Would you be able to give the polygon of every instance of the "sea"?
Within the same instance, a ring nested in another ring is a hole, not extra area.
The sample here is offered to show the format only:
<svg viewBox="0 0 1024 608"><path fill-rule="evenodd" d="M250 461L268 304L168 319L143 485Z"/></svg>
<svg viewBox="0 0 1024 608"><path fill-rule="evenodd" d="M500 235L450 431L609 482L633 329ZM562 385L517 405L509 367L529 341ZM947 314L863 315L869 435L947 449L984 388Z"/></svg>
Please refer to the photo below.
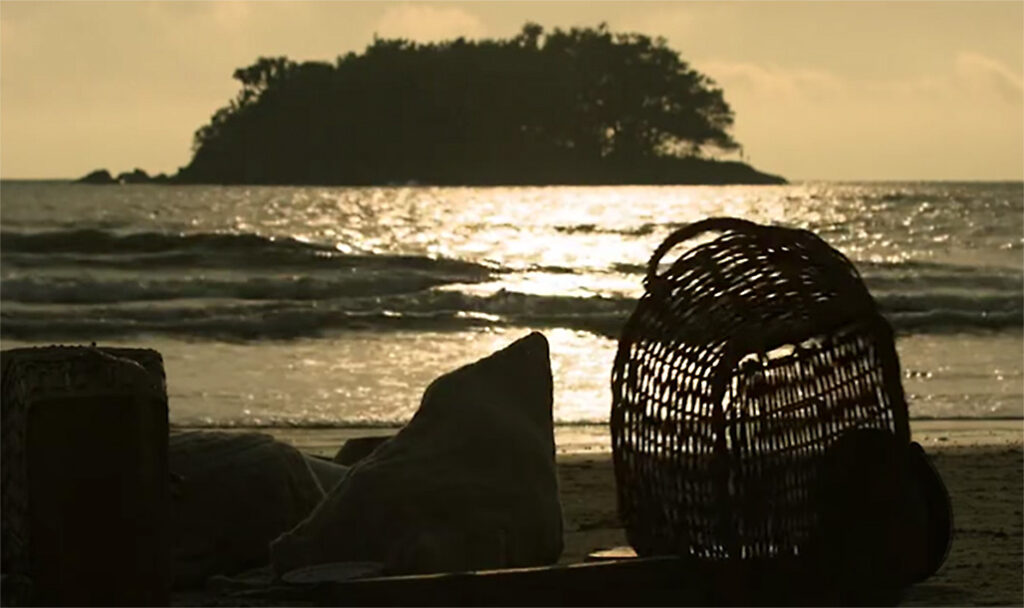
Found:
<svg viewBox="0 0 1024 608"><path fill-rule="evenodd" d="M0 184L0 345L3 349L58 343L148 347L163 354L167 376L171 424L186 427L394 428L411 418L427 385L437 376L491 353L533 330L545 333L551 345L556 428L605 428L611 407L610 376L618 327L634 308L648 259L661 241L681 225L712 216L731 216L812 230L852 260L894 329L912 419L1022 418L1024 404L1024 183L798 183L782 186L628 187L282 187L141 185L97 186L58 181L5 181Z"/></svg>

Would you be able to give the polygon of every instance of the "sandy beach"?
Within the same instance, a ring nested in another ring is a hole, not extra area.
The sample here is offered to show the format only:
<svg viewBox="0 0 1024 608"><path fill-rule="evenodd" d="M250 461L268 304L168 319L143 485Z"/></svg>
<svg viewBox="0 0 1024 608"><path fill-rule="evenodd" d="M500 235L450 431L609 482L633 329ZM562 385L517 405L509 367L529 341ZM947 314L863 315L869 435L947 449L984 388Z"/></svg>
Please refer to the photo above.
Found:
<svg viewBox="0 0 1024 608"><path fill-rule="evenodd" d="M955 530L951 552L937 575L906 590L902 604L910 606L1021 605L1024 601L1024 535L1022 511L1024 492L1024 451L1024 420L928 420L912 422L913 439L922 444L936 465L952 497ZM611 455L600 427L560 427L556 432L558 447L557 462L565 530L565 548L559 563L579 563L592 551L626 545L625 534L618 521ZM346 438L386 433L380 429L267 429L277 437L310 454L331 455Z"/></svg>
<svg viewBox="0 0 1024 608"><path fill-rule="evenodd" d="M1022 444L1018 441L999 445L946 445L928 450L952 495L955 527L953 546L942 568L931 579L907 589L902 604L910 606L1021 605L1024 601L1022 511ZM563 511L566 523L565 548L561 561L567 563L581 561L591 550L625 544L625 536L617 521L614 478L609 455L564 455L559 460Z"/></svg>

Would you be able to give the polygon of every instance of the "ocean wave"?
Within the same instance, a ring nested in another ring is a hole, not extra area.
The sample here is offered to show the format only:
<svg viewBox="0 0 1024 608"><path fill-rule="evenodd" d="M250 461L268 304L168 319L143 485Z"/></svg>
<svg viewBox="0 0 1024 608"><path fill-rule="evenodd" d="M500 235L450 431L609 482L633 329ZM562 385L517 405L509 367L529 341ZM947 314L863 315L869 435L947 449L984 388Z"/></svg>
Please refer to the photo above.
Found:
<svg viewBox="0 0 1024 608"><path fill-rule="evenodd" d="M923 311L890 313L885 315L897 332L902 334L917 333L957 333L970 331L1024 329L1024 317L1020 310L1012 311L974 311L952 310L929 310Z"/></svg>
<svg viewBox="0 0 1024 608"><path fill-rule="evenodd" d="M932 290L950 288L970 290L978 288L1012 291L1024 295L1024 273L1022 267L1007 267L964 265L938 262L911 260L884 262L853 259L854 265L870 290ZM648 269L646 261L642 262L622 262L611 264L610 270L624 274L645 275ZM673 262L675 258L670 255L664 261ZM681 249L677 254L683 254Z"/></svg>
<svg viewBox="0 0 1024 608"><path fill-rule="evenodd" d="M520 270L464 260L411 255L344 253L328 245L252 234L204 233L195 234L133 233L89 229L29 233L8 230L0 233L4 265L0 292L4 306L0 335L29 339L105 337L149 333L236 339L289 338L356 329L397 330L423 328L450 330L487 325L576 328L614 337L636 304L633 298L617 296L541 295L502 290L492 292L463 286L507 279L519 274L579 275L572 285L605 279L607 274L643 275L644 264L624 262L603 269L539 264ZM900 333L931 333L1020 329L1024 324L1024 278L1020 269L923 261L869 262L856 263L882 311ZM580 223L562 231L635 233L655 229L650 224L619 229Z"/></svg>
<svg viewBox="0 0 1024 608"><path fill-rule="evenodd" d="M208 417L183 418L169 424L171 431L197 429L207 430L224 429L266 429L271 428L284 429L397 429L405 425L409 420L404 418L384 419L342 419L319 417L285 416L278 415L268 416L251 415L234 418L220 418L216 419Z"/></svg>
<svg viewBox="0 0 1024 608"><path fill-rule="evenodd" d="M554 228L557 232L565 234L604 234L628 236L643 236L653 233L657 226L652 223L646 223L638 226L623 228L612 228L590 224L567 225L555 226Z"/></svg>
<svg viewBox="0 0 1024 608"><path fill-rule="evenodd" d="M935 292L923 293L876 293L875 298L882 312L890 314L915 312L915 313L952 311L960 313L1009 313L1024 317L1024 300L1021 293L993 292L957 293Z"/></svg>
<svg viewBox="0 0 1024 608"><path fill-rule="evenodd" d="M390 331L420 330L455 331L478 327L510 326L544 328L559 327L582 330L615 338L637 303L632 298L544 296L503 291L488 295L472 295L455 291L429 290L417 293L304 301L210 302L200 306L177 306L170 302L160 306L106 306L74 307L6 306L1 316L0 335L15 339L94 339L128 335L159 334L230 340L289 339L353 330ZM1014 308L1001 299L991 310L965 299L963 308L934 308L906 306L899 310L885 310L883 301L883 312L899 333L949 333L998 330L1021 330L1024 320L1019 301Z"/></svg>
<svg viewBox="0 0 1024 608"><path fill-rule="evenodd" d="M0 249L6 265L20 269L92 267L138 270L168 268L318 269L423 270L484 275L496 270L493 266L460 260L413 255L344 252L333 246L285 237L266 236L249 233L206 233L184 234L147 232L122 234L100 230L85 229L81 230L28 233L0 231Z"/></svg>
<svg viewBox="0 0 1024 608"><path fill-rule="evenodd" d="M181 279L172 277L153 278L105 279L66 277L28 277L8 278L2 281L2 295L5 302L41 304L105 304L143 302L172 302L177 300L204 299L269 300L311 301L387 295L415 292L446 284L479 282L487 279L489 274L474 269L461 273L440 269L429 271L405 268L382 272L369 269L353 272L327 274L228 278L194 277Z"/></svg>
<svg viewBox="0 0 1024 608"><path fill-rule="evenodd" d="M435 290L420 293L373 297L342 298L328 301L214 302L201 306L110 306L72 307L6 306L0 316L0 335L14 339L91 339L124 335L161 334L223 339L283 339L322 335L328 332L352 330L456 330L485 326L573 327L598 332L615 332L632 308L634 301L622 298L537 296L503 291L487 296L474 296L457 292Z"/></svg>
<svg viewBox="0 0 1024 608"><path fill-rule="evenodd" d="M560 225L553 227L557 232L565 234L603 234L627 236L646 236L662 230L667 231L674 230L687 224L686 223L674 222L655 223L650 221L639 225L620 227L601 226L593 223L566 225Z"/></svg>
<svg viewBox="0 0 1024 608"><path fill-rule="evenodd" d="M859 262L855 264L868 287L872 290L919 291L932 291L944 289L972 290L977 289L1003 290L1024 296L1024 275L1021 268L978 266L919 261L902 261L900 262Z"/></svg>
<svg viewBox="0 0 1024 608"><path fill-rule="evenodd" d="M196 249L210 252L221 251L250 251L270 248L286 250L334 252L335 248L286 237L271 237L248 233L184 233L138 232L118 234L117 232L93 229L80 229L37 232L0 231L0 252L55 253L144 253Z"/></svg>

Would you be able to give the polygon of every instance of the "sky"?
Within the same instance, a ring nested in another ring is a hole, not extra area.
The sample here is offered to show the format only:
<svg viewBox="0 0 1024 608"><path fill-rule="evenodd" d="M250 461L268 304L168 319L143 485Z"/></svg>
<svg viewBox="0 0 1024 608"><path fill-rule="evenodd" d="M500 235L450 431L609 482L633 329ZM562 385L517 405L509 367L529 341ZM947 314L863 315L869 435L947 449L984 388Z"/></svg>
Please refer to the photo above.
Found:
<svg viewBox="0 0 1024 608"><path fill-rule="evenodd" d="M0 0L0 178L73 178L102 167L116 174L139 166L149 173L173 172L190 161L192 134L239 90L231 72L264 56L286 55L293 60L332 60L350 51L361 52L376 36L432 41L456 38L509 38L530 20L548 29L607 23L610 29L660 36L694 68L718 82L735 113L734 135L754 167L795 180L1022 180L1024 172L1024 1L937 1L673 2L531 1L417 2L203 1L33 2Z"/></svg>

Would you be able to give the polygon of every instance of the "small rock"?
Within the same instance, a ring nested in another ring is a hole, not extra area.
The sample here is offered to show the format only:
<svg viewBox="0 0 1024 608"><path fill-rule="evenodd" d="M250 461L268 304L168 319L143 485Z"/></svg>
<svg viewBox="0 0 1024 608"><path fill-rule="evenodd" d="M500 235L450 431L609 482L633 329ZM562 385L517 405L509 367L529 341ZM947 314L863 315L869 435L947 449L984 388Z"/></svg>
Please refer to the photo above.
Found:
<svg viewBox="0 0 1024 608"><path fill-rule="evenodd" d="M85 176L76 180L79 183L106 185L118 183L106 169L99 169L91 172Z"/></svg>
<svg viewBox="0 0 1024 608"><path fill-rule="evenodd" d="M151 180L148 174L144 170L137 168L130 172L125 172L118 175L117 182L124 184L132 184L149 183Z"/></svg>

